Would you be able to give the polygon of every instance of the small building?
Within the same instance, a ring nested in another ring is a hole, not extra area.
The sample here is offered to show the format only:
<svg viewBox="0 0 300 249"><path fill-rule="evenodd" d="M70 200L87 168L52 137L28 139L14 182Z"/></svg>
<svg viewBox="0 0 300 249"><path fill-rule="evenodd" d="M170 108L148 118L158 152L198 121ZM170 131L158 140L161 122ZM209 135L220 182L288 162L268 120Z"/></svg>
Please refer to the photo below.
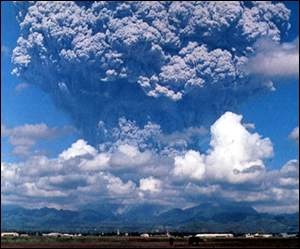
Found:
<svg viewBox="0 0 300 249"><path fill-rule="evenodd" d="M71 238L76 236L72 234L68 234L66 233L61 235L63 236L61 237L64 237Z"/></svg>
<svg viewBox="0 0 300 249"><path fill-rule="evenodd" d="M29 234L20 234L20 237L29 237Z"/></svg>
<svg viewBox="0 0 300 249"><path fill-rule="evenodd" d="M295 234L282 233L281 232L280 237L287 238L295 238L299 235Z"/></svg>
<svg viewBox="0 0 300 249"><path fill-rule="evenodd" d="M229 233L210 233L212 234L208 233L210 234L199 234L195 235L195 237L202 238L233 238L234 236L233 234Z"/></svg>
<svg viewBox="0 0 300 249"><path fill-rule="evenodd" d="M19 237L19 233L13 232L3 232L2 234L1 232L1 237Z"/></svg>
<svg viewBox="0 0 300 249"><path fill-rule="evenodd" d="M270 238L274 236L271 234L264 234L256 233L255 232L254 237L258 238L256 237L261 238Z"/></svg>
<svg viewBox="0 0 300 249"><path fill-rule="evenodd" d="M262 237L265 238L270 238L274 236L271 234L262 234Z"/></svg>
<svg viewBox="0 0 300 249"><path fill-rule="evenodd" d="M64 235L60 233L57 233L53 232L55 233L42 234L42 236L47 237L61 237Z"/></svg>
<svg viewBox="0 0 300 249"><path fill-rule="evenodd" d="M140 237L145 238L149 238L151 236L149 234L145 233L144 233L140 235Z"/></svg>
<svg viewBox="0 0 300 249"><path fill-rule="evenodd" d="M254 238L254 235L249 233L248 233L244 235L246 239L247 238Z"/></svg>

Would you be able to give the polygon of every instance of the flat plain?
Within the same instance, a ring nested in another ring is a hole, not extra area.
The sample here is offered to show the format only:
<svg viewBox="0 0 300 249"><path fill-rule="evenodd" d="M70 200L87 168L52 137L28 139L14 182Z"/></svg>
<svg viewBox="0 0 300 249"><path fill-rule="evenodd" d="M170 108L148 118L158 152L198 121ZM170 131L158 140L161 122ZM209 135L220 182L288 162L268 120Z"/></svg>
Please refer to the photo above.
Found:
<svg viewBox="0 0 300 249"><path fill-rule="evenodd" d="M37 236L29 236L31 237L17 238L1 238L1 248L187 248L185 247L192 248L299 248L299 238L241 238L219 239L207 239L197 245L189 245L188 238L177 237L172 245L167 237L161 237L143 238L130 236L128 237L119 237L115 236L107 237L85 236L77 238L52 238Z"/></svg>

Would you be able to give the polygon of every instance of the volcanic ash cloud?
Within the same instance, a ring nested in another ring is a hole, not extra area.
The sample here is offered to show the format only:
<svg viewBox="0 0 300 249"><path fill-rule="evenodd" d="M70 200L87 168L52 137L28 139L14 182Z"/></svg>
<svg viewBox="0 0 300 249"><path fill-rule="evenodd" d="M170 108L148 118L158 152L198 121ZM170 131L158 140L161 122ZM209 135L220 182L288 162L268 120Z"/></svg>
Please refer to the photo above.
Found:
<svg viewBox="0 0 300 249"><path fill-rule="evenodd" d="M63 2L37 2L22 4L16 3L20 28L20 36L11 58L16 68L12 71L27 82L38 85L52 96L56 104L72 117L76 126L83 132L85 138L92 144L96 144L106 139L104 134L96 127L100 120L109 128L117 126L120 117L135 121L141 127L149 121L159 124L164 132L172 132L194 126L209 125L226 110L233 110L239 103L255 93L268 89L269 85L241 69L255 52L255 43L262 38L267 38L279 44L281 36L288 30L290 12L282 3L260 2L170 2Z"/></svg>

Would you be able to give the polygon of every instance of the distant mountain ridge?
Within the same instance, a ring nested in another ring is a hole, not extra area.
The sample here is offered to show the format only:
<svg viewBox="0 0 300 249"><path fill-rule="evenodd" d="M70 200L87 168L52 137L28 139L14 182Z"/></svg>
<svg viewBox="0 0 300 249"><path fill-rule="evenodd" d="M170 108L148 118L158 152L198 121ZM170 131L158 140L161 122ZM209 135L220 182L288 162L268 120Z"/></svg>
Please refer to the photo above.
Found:
<svg viewBox="0 0 300 249"><path fill-rule="evenodd" d="M9 205L3 205L1 208L1 231L13 230L22 231L49 231L72 232L113 232L118 229L124 232L163 231L194 232L231 232L238 233L255 232L259 231L272 233L287 232L299 232L299 213L274 215L274 214L259 213L251 207L240 203L215 204L211 203L205 203L194 207L185 209L167 209L163 206L147 204L133 207L129 209L124 209L122 212L118 211L117 206L111 208L100 206L96 209L83 209L79 211L59 210L52 208L30 209Z"/></svg>

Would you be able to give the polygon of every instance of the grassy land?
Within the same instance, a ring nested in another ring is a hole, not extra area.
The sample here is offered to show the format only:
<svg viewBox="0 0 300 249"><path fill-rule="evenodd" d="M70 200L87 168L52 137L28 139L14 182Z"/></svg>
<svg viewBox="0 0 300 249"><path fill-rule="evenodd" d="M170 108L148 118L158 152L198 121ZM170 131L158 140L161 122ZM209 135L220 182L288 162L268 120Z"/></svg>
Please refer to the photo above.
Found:
<svg viewBox="0 0 300 249"><path fill-rule="evenodd" d="M32 236L30 237L8 238L1 238L1 248L107 248L111 247L128 248L157 248L161 247L165 248L180 247L189 247L187 238L176 238L173 245L169 245L169 239L164 237L149 238L133 237L102 237L88 236L73 238L53 238L37 236ZM297 239L272 238L264 239L258 238L254 239L238 238L234 238L232 239L208 239L204 242L200 242L199 246L189 246L192 247L225 248L257 248L261 247L268 248L299 248L299 240Z"/></svg>

